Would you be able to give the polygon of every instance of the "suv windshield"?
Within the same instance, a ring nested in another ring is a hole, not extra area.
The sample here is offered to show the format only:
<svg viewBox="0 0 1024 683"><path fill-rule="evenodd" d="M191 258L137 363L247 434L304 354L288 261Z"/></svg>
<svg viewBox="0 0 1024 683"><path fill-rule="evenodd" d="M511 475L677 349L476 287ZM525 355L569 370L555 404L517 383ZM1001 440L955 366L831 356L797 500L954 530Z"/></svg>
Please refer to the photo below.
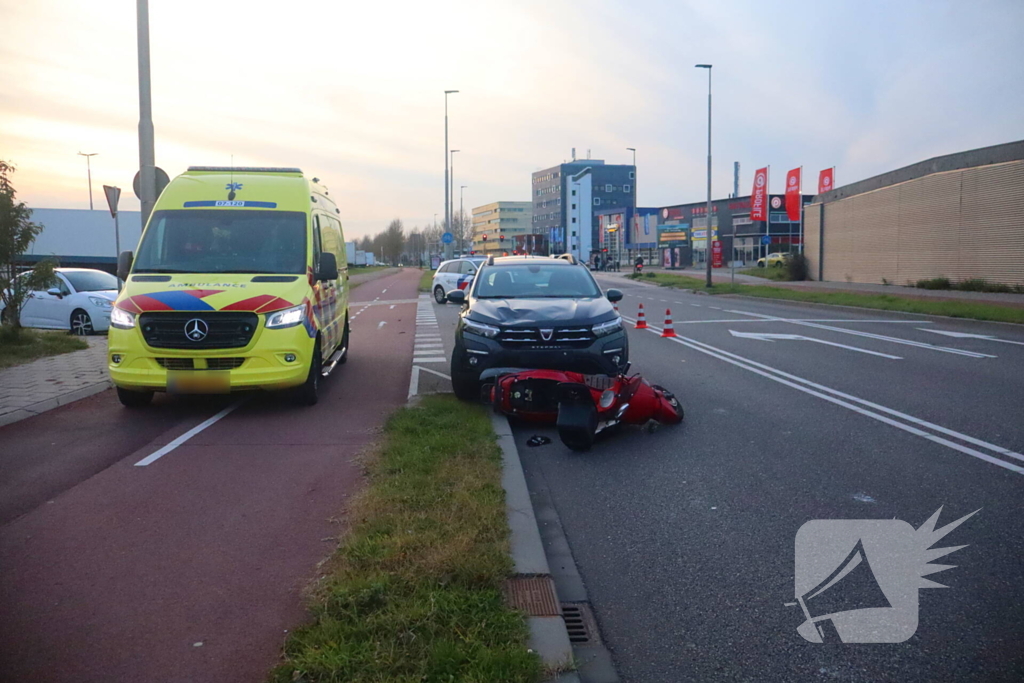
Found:
<svg viewBox="0 0 1024 683"><path fill-rule="evenodd" d="M487 266L476 280L475 296L482 299L495 298L570 298L599 297L601 293L589 272L582 267L566 265L531 264L511 266Z"/></svg>
<svg viewBox="0 0 1024 683"><path fill-rule="evenodd" d="M108 273L100 271L79 271L75 272L63 271L62 273L72 286L76 292L86 292L110 290L116 290L118 287L118 281L116 277Z"/></svg>
<svg viewBox="0 0 1024 683"><path fill-rule="evenodd" d="M301 274L306 273L306 217L305 213L258 210L176 210L155 212L143 238L133 272L140 273L214 273Z"/></svg>

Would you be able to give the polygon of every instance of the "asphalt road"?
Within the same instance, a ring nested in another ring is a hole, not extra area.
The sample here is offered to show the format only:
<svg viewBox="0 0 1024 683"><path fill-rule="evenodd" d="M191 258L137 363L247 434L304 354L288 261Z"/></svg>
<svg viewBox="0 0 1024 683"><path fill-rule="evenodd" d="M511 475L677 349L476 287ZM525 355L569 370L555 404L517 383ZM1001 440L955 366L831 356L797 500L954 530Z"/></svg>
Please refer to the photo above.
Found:
<svg viewBox="0 0 1024 683"><path fill-rule="evenodd" d="M284 636L307 616L302 594L343 529L345 500L360 486L359 454L373 441L387 414L407 400L419 271L409 270L370 281L352 291L352 344L349 360L322 383L321 403L311 408L294 407L283 397L271 395L201 399L160 396L144 411L125 411L110 391L0 429L0 681L259 681L278 660ZM163 447L193 433L172 451Z"/></svg>
<svg viewBox="0 0 1024 683"><path fill-rule="evenodd" d="M575 454L562 447L554 432L522 425L515 429L530 487L554 505L621 679L630 682L732 680L911 681L1022 680L1024 673L1024 525L1021 502L1024 473L1024 332L1019 327L896 313L693 294L602 276L602 286L617 286L627 294L619 309L632 319L643 302L649 323L660 328L670 307L679 340L664 339L655 331L629 330L633 370L677 393L687 413L683 425L652 430L629 429L603 440L588 454ZM795 603L795 536L808 520L904 520L916 529L942 506L938 528L976 510L981 510L934 546L968 546L937 562L956 567L929 577L949 589L920 589L917 633L903 643L817 644L805 641L796 630L805 617ZM456 307L434 306L449 355ZM552 435L552 445L529 449L524 441L536 432Z"/></svg>

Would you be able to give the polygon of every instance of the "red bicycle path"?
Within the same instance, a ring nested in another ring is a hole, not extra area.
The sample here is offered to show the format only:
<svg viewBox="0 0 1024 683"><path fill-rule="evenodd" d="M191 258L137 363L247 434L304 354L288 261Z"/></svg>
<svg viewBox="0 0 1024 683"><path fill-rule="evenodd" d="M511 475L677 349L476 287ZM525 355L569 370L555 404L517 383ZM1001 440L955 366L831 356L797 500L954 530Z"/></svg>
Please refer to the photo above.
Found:
<svg viewBox="0 0 1024 683"><path fill-rule="evenodd" d="M125 411L111 391L0 429L0 464L4 464L0 490L26 491L0 529L0 680L65 681L260 681L278 660L285 633L307 618L302 592L343 531L345 501L361 487L359 457L374 440L387 415L406 401L415 329L415 303L368 306L353 324L350 359L321 383L321 402L310 408L294 406L281 396L257 394L244 399L238 408L145 468L136 463L239 399L235 397L194 401L166 396L144 411ZM419 271L409 270L368 282L353 291L352 312L375 300L416 300ZM107 463L100 454L111 451L118 454Z"/></svg>

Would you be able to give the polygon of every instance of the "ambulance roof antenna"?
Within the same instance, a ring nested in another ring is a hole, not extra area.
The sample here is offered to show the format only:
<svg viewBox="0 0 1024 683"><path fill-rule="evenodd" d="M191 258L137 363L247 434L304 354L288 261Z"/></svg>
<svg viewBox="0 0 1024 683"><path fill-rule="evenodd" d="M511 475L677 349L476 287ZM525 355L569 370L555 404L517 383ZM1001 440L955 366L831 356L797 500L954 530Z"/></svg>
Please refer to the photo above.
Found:
<svg viewBox="0 0 1024 683"><path fill-rule="evenodd" d="M228 190L229 188L228 200L232 202L235 198L235 190L233 180L233 155L232 153L231 158L229 174L229 183Z"/></svg>

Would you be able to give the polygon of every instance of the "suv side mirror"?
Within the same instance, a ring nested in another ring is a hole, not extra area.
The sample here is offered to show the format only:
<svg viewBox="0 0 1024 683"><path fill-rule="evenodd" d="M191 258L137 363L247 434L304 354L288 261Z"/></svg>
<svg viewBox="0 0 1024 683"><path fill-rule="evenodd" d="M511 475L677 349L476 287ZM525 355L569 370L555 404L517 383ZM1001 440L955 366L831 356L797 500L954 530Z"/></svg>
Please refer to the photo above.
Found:
<svg viewBox="0 0 1024 683"><path fill-rule="evenodd" d="M448 302L456 304L465 304L466 300L466 295L464 290L452 290L447 293L446 298Z"/></svg>
<svg viewBox="0 0 1024 683"><path fill-rule="evenodd" d="M316 276L316 281L325 281L338 279L339 275L338 267L336 257L332 252L324 252L320 254L319 262L317 267Z"/></svg>
<svg viewBox="0 0 1024 683"><path fill-rule="evenodd" d="M133 251L123 251L118 255L116 276L122 281L126 281L133 264Z"/></svg>
<svg viewBox="0 0 1024 683"><path fill-rule="evenodd" d="M607 289L606 296L609 301L614 303L619 301L623 298L623 294L620 290L614 289Z"/></svg>

